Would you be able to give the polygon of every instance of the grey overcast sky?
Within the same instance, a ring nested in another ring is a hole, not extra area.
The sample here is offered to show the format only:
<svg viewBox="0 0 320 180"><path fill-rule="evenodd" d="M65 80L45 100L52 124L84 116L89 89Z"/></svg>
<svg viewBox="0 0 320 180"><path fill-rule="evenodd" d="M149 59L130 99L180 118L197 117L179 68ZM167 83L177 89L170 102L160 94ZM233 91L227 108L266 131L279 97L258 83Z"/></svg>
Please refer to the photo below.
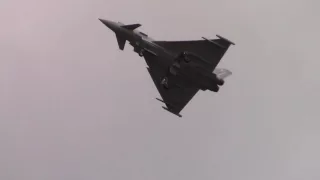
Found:
<svg viewBox="0 0 320 180"><path fill-rule="evenodd" d="M319 47L320 35L319 10L320 2L315 0L226 0L222 1L210 0L191 1L181 0L137 0L133 1L97 0L0 0L0 7L0 166L0 180L7 180L283 180L320 180L320 113ZM140 30L159 40L182 40L199 39L203 36L213 38L218 34L225 36L236 43L225 56L219 66L230 69L233 73L219 93L200 92L182 112L184 117L180 119L162 109L160 103L153 98L160 97L147 71L145 61L136 55L128 44L122 53L118 48L114 34L101 23L98 17L126 23L142 23Z"/></svg>

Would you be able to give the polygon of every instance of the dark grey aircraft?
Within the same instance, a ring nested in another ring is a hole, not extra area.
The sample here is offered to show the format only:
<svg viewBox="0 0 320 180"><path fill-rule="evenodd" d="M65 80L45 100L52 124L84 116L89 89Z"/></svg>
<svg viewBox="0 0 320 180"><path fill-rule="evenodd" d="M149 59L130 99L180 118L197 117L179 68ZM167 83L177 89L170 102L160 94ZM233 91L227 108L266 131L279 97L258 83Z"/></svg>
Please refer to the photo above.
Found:
<svg viewBox="0 0 320 180"><path fill-rule="evenodd" d="M157 41L153 40L144 33L136 30L142 24L131 24L127 25L120 23L102 19L98 19L114 32L116 36L118 44L120 50L124 50L126 40L133 46L135 52L139 54L139 56L143 56L148 66L147 69L151 76L163 100L156 98L167 106L164 109L180 117L182 117L179 113L188 103L199 90L210 90L214 92L219 92L219 86L224 85L224 79L228 76L232 74L229 70L216 68L221 59L231 44L236 45L227 39L217 35L218 39L211 39L203 38L203 40L179 41Z"/></svg>

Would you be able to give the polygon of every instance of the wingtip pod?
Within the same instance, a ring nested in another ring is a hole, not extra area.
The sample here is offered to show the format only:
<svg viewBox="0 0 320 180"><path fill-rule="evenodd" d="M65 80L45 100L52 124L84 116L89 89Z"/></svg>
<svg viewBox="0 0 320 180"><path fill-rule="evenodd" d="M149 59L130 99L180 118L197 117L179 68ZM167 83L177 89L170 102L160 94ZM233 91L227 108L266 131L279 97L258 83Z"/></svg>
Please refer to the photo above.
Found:
<svg viewBox="0 0 320 180"><path fill-rule="evenodd" d="M176 112L171 109L164 106L162 106L162 108L175 115L181 118L183 116L181 115L180 114ZM161 102L166 104L167 105L172 106L172 105L158 98L155 99Z"/></svg>
<svg viewBox="0 0 320 180"><path fill-rule="evenodd" d="M181 118L183 116L181 115L180 114L175 112L164 106L162 106L162 108L177 116Z"/></svg>
<svg viewBox="0 0 320 180"><path fill-rule="evenodd" d="M221 39L233 45L235 45L235 43L229 40L228 39L221 36L217 34L216 36Z"/></svg>

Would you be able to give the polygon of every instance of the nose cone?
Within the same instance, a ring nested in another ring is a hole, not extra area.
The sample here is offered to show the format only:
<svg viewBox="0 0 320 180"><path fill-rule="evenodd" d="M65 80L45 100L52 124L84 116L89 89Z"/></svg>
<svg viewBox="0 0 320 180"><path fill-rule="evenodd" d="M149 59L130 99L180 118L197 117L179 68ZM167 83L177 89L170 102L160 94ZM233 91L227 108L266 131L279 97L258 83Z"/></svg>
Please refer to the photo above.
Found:
<svg viewBox="0 0 320 180"><path fill-rule="evenodd" d="M110 29L113 31L116 31L119 26L118 23L112 21L101 19L99 19L100 21Z"/></svg>

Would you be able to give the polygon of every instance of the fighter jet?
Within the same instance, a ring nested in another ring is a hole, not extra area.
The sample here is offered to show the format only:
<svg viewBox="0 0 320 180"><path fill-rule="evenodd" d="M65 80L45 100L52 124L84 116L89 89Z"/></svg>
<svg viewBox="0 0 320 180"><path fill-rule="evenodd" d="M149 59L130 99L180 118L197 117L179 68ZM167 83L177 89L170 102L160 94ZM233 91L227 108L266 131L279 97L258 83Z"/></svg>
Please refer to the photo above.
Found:
<svg viewBox="0 0 320 180"><path fill-rule="evenodd" d="M165 104L164 109L180 117L183 117L179 114L199 90L218 92L220 86L224 85L224 79L232 74L230 70L215 68L218 64L230 46L235 44L229 40L217 34L218 39L210 39L202 37L203 39L199 40L169 41L157 41L152 39L146 34L137 30L137 28L141 26L141 24L128 24L126 25L120 22L116 22L102 19L99 19L102 23L114 32L118 43L119 49L123 51L127 40L137 54L144 58L147 64L147 69L150 74L153 81L162 98L163 99L155 98Z"/></svg>

